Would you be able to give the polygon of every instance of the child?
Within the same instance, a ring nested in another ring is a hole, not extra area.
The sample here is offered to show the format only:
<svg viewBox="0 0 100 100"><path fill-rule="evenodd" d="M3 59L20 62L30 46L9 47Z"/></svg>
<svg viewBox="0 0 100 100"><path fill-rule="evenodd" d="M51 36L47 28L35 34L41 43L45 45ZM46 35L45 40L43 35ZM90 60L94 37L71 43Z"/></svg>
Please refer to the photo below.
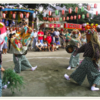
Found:
<svg viewBox="0 0 100 100"><path fill-rule="evenodd" d="M46 41L44 41L43 46L43 50L46 51L47 49L47 45Z"/></svg>

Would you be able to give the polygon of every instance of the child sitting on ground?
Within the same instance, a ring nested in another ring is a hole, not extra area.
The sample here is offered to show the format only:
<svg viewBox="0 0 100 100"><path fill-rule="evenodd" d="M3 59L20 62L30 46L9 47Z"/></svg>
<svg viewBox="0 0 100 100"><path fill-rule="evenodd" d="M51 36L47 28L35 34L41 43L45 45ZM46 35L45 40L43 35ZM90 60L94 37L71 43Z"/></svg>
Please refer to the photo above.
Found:
<svg viewBox="0 0 100 100"><path fill-rule="evenodd" d="M42 47L45 52L47 49L47 45L46 41L44 41L43 46L44 47Z"/></svg>

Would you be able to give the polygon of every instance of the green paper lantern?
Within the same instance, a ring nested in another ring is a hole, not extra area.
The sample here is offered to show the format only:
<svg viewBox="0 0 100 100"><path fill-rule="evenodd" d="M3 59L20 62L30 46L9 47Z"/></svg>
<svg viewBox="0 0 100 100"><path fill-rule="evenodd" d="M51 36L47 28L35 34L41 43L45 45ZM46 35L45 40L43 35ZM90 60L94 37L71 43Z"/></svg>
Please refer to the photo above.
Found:
<svg viewBox="0 0 100 100"><path fill-rule="evenodd" d="M55 14L58 15L59 13L58 9L57 11L56 9Z"/></svg>
<svg viewBox="0 0 100 100"><path fill-rule="evenodd" d="M83 13L82 15L82 19L85 19L85 15Z"/></svg>
<svg viewBox="0 0 100 100"><path fill-rule="evenodd" d="M62 18L61 18L58 20L62 21Z"/></svg>
<svg viewBox="0 0 100 100"><path fill-rule="evenodd" d="M82 7L81 9L82 13L84 11L84 7Z"/></svg>

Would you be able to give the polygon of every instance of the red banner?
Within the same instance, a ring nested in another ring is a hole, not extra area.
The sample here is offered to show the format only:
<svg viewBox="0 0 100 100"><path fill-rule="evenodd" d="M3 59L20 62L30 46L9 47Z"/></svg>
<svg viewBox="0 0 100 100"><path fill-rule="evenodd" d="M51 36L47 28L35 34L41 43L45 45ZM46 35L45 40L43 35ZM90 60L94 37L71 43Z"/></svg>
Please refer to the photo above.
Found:
<svg viewBox="0 0 100 100"><path fill-rule="evenodd" d="M64 23L64 28L71 29L77 29L81 30L82 29L82 25L80 24L76 24L68 23Z"/></svg>
<svg viewBox="0 0 100 100"><path fill-rule="evenodd" d="M58 24L49 24L49 27L52 28L58 28L62 25Z"/></svg>

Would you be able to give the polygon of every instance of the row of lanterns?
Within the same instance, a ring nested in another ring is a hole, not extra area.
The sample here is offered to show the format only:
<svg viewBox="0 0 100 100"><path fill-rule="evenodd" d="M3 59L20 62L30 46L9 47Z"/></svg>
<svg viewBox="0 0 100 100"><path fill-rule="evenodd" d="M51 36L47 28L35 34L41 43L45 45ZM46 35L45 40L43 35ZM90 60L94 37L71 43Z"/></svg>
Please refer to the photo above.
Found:
<svg viewBox="0 0 100 100"><path fill-rule="evenodd" d="M16 13L11 13L13 18L15 19L16 17ZM20 18L22 19L24 16L24 14L20 12ZM6 13L3 13L3 18L6 18ZM29 18L29 13L26 13L26 18Z"/></svg>
<svg viewBox="0 0 100 100"><path fill-rule="evenodd" d="M68 11L70 15L72 12L72 8L69 8ZM78 11L78 7L75 7L75 13L79 12ZM57 10L55 10L55 14L58 15L59 13L59 11ZM87 9L90 10L91 8L90 4L89 6L88 4ZM66 14L65 13L65 10L62 10L62 15ZM53 15L52 14L51 10L50 12L49 10L49 16ZM82 13L84 11L84 7L82 7L81 9ZM97 8L97 4L94 4L94 8ZM98 11L96 11L96 15L98 15ZM46 16L45 12L44 14L44 18Z"/></svg>
<svg viewBox="0 0 100 100"><path fill-rule="evenodd" d="M58 20L62 21L63 19L63 21L71 19L72 21L73 19L76 20L77 16L75 15L73 16L67 17L65 17L61 18L63 17L59 18L60 17L56 18L48 18L50 17L46 18L48 17L43 17L43 20L56 21L60 21ZM82 19L85 19L85 15L83 13L81 17L81 15L78 15L78 19L81 19L82 16ZM87 13L87 17L89 17L89 13Z"/></svg>

